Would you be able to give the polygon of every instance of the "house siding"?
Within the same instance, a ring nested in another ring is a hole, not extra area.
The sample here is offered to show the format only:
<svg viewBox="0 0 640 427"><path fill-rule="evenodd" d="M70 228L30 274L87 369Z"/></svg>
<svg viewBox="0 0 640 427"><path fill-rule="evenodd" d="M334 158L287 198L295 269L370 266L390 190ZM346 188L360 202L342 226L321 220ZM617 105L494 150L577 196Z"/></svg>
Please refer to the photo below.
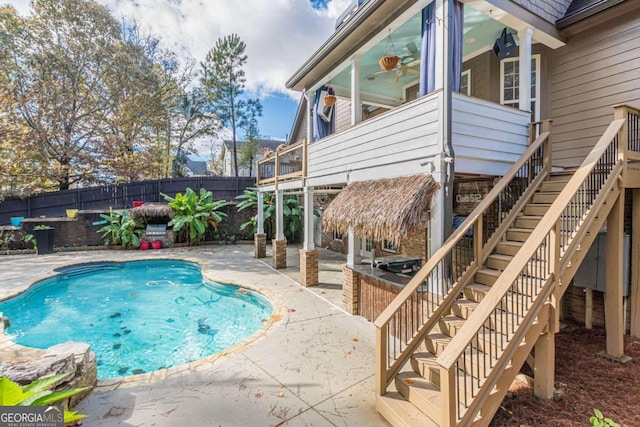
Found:
<svg viewBox="0 0 640 427"><path fill-rule="evenodd" d="M583 160L601 136L613 118L613 105L625 103L640 107L640 34L640 18L632 13L614 20L604 22L570 38L565 46L554 52L551 70L551 115L553 119L553 149L554 165L567 167L578 166Z"/></svg>
<svg viewBox="0 0 640 427"><path fill-rule="evenodd" d="M290 139L291 142L294 143L304 140L307 136L307 127L308 115L306 109L306 103L305 103L303 112L301 112L299 122L296 129L295 128L294 133Z"/></svg>
<svg viewBox="0 0 640 427"><path fill-rule="evenodd" d="M572 0L512 0L513 2L522 6L535 14L552 23L564 16Z"/></svg>
<svg viewBox="0 0 640 427"><path fill-rule="evenodd" d="M335 132L341 132L348 129L351 125L351 101L348 99L338 98L336 104L336 111L335 109L336 117L336 121Z"/></svg>

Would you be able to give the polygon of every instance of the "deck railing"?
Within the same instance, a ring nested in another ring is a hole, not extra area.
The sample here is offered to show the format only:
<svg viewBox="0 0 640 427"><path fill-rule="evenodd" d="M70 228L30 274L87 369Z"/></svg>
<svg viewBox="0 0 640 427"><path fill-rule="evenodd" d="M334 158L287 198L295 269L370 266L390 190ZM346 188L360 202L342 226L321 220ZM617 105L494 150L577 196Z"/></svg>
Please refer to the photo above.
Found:
<svg viewBox="0 0 640 427"><path fill-rule="evenodd" d="M306 176L307 154L307 144L305 139L278 151L272 156L259 160L257 166L257 186L276 184L280 182L297 179L302 179Z"/></svg>
<svg viewBox="0 0 640 427"><path fill-rule="evenodd" d="M513 222L517 214L551 170L549 130L550 121L532 124L537 130L532 131L532 135L538 135L523 155L511 168L445 243L428 261L392 303L383 312L374 323L377 329L376 392L382 396L392 379L406 362L421 341L448 312L467 282L499 242L499 238Z"/></svg>
<svg viewBox="0 0 640 427"><path fill-rule="evenodd" d="M630 140L625 117L613 121L594 148L561 192L520 250L503 272L458 332L436 360L440 366L441 384L451 392L441 395L443 425L465 425L473 421L480 411L482 403L489 395L521 344L527 332L550 299L559 278L564 273L560 270L567 267L566 258L571 256L584 235L585 225L590 223L597 214L605 199L613 190L622 171ZM621 113L617 109L616 118Z"/></svg>

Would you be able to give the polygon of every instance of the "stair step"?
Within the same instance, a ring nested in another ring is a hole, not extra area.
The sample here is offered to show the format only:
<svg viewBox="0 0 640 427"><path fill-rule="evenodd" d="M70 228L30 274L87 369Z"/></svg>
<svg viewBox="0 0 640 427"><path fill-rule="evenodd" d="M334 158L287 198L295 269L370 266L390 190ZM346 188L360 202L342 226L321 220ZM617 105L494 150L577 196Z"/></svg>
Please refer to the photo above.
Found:
<svg viewBox="0 0 640 427"><path fill-rule="evenodd" d="M512 241L518 241L523 242L527 240L533 230L534 229L516 228L510 228L506 234L507 240Z"/></svg>
<svg viewBox="0 0 640 427"><path fill-rule="evenodd" d="M495 251L496 253L504 255L515 256L522 247L524 242L517 241L513 241L505 240L507 241L502 241L497 244Z"/></svg>
<svg viewBox="0 0 640 427"><path fill-rule="evenodd" d="M438 327L434 327L433 332L428 335L425 338L424 342L427 350L436 356L441 354L450 342L452 338L445 333L440 331Z"/></svg>
<svg viewBox="0 0 640 427"><path fill-rule="evenodd" d="M517 228L521 228L534 229L538 224L543 217L544 216L530 215L520 215L516 220L514 226Z"/></svg>
<svg viewBox="0 0 640 427"><path fill-rule="evenodd" d="M473 283L466 286L463 291L464 297L469 300L477 302L481 302L491 288L491 287L484 284L477 283Z"/></svg>
<svg viewBox="0 0 640 427"><path fill-rule="evenodd" d="M540 187L541 192L542 191L553 191L560 192L565 187L568 182L568 178L565 182L565 180L547 180L543 182L542 183Z"/></svg>
<svg viewBox="0 0 640 427"><path fill-rule="evenodd" d="M462 318L467 319L479 304L478 302L466 299L459 299L453 303L452 307L451 312L458 317Z"/></svg>
<svg viewBox="0 0 640 427"><path fill-rule="evenodd" d="M493 285L500 276L502 271L489 268L484 268L477 271L474 277L476 283L483 284L489 286Z"/></svg>
<svg viewBox="0 0 640 427"><path fill-rule="evenodd" d="M473 347L481 352L490 353L489 347L493 346L491 351L494 355L496 351L495 341L506 342L507 337L502 335L500 331L492 330L488 328L484 328L479 330L477 342L473 343ZM440 322L442 332L452 338L460 331L466 320L452 315L450 316L445 316Z"/></svg>
<svg viewBox="0 0 640 427"><path fill-rule="evenodd" d="M415 352L411 358L411 365L415 373L426 379L439 387L440 385L440 366L437 362L437 357L431 353L427 352Z"/></svg>
<svg viewBox="0 0 640 427"><path fill-rule="evenodd" d="M574 174L575 170L573 171L569 171L555 172L551 173L547 179L547 181L561 181L568 182Z"/></svg>
<svg viewBox="0 0 640 427"><path fill-rule="evenodd" d="M515 256L506 254L498 253L492 253L488 258L485 264L487 268L498 270L504 270Z"/></svg>
<svg viewBox="0 0 640 427"><path fill-rule="evenodd" d="M523 210L524 215L543 216L549 209L552 203L528 203Z"/></svg>
<svg viewBox="0 0 640 427"><path fill-rule="evenodd" d="M383 396L376 396L376 410L390 423L395 427L438 427L439 423L435 422L413 404L405 399L399 392L388 392Z"/></svg>
<svg viewBox="0 0 640 427"><path fill-rule="evenodd" d="M397 375L395 379L396 390L407 400L418 408L429 417L432 419L439 419L441 415L440 402L440 388L431 382L412 371L410 372L403 372Z"/></svg>
<svg viewBox="0 0 640 427"><path fill-rule="evenodd" d="M458 317L454 315L449 315L441 318L438 324L441 331L445 334L451 337L455 336L455 335L466 321L464 318Z"/></svg>
<svg viewBox="0 0 640 427"><path fill-rule="evenodd" d="M553 203L556 199L559 194L559 192L548 192L538 191L533 195L532 199L532 203L536 204L537 203Z"/></svg>

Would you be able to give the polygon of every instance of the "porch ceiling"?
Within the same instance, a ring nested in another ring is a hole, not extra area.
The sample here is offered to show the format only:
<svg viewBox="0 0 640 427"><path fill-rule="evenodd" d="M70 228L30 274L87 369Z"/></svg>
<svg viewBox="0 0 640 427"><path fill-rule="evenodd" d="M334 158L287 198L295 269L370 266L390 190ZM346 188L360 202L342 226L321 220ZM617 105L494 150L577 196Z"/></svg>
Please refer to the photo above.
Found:
<svg viewBox="0 0 640 427"><path fill-rule="evenodd" d="M439 184L428 174L417 175L349 183L336 197L323 212L321 225L329 231L335 231L346 235L350 227L353 227L356 235L379 241L383 239L388 239L398 243L410 232L423 222L433 196L439 188Z"/></svg>
<svg viewBox="0 0 640 427"><path fill-rule="evenodd" d="M387 44L387 37L360 56L360 89L362 93L361 97L364 101L371 100L378 101L386 99L389 106L396 105L405 101L405 90L409 87L418 83L418 75L420 67L419 56L419 51L421 43L421 14L417 13L390 34L393 45L393 52L402 58L402 65L391 71L384 72L378 63L379 59L391 49ZM465 7L463 57L472 57L491 49L496 39L501 33L505 25L470 7ZM351 84L351 72L348 66L328 82L341 96L348 96Z"/></svg>

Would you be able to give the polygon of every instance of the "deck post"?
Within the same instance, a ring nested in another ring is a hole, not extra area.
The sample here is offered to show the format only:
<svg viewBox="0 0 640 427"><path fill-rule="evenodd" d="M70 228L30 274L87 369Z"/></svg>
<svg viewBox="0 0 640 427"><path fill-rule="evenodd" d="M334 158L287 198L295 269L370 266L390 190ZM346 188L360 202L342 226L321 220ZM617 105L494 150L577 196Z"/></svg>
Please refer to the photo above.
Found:
<svg viewBox="0 0 640 427"><path fill-rule="evenodd" d="M625 329L623 321L623 248L624 214L624 191L621 192L607 218L606 271L605 314L606 342L606 351L608 355L617 358L622 357L624 353L624 335Z"/></svg>
<svg viewBox="0 0 640 427"><path fill-rule="evenodd" d="M632 246L630 259L636 261L631 264L631 288L630 292L631 300L631 336L640 340L640 262L637 261L640 260L640 189L634 189L632 192Z"/></svg>
<svg viewBox="0 0 640 427"><path fill-rule="evenodd" d="M256 220L257 224L257 229L254 235L254 257L258 259L266 257L266 235L264 232L264 192L257 190L257 216Z"/></svg>
<svg viewBox="0 0 640 427"><path fill-rule="evenodd" d="M555 333L549 328L544 334L539 337L535 345L534 383L534 393L536 397L543 399L552 399L554 394L555 357ZM549 323L553 322L553 318L549 318Z"/></svg>
<svg viewBox="0 0 640 427"><path fill-rule="evenodd" d="M257 234L264 234L264 194L262 191L258 191L257 194Z"/></svg>
<svg viewBox="0 0 640 427"><path fill-rule="evenodd" d="M300 282L305 286L315 286L319 284L319 252L315 250L314 241L314 211L313 207L314 195L313 188L304 186L304 221L303 226L304 240L303 247L300 251Z"/></svg>
<svg viewBox="0 0 640 427"><path fill-rule="evenodd" d="M276 269L286 268L286 252L287 242L284 233L284 216L283 209L284 205L283 198L283 190L276 189L275 193L276 215L276 231L275 238L272 242L273 248L273 267Z"/></svg>
<svg viewBox="0 0 640 427"><path fill-rule="evenodd" d="M314 136L313 115L315 100L315 95L313 91L306 91L305 95L307 103L307 130L306 128L307 134L307 143L313 142L315 140Z"/></svg>

